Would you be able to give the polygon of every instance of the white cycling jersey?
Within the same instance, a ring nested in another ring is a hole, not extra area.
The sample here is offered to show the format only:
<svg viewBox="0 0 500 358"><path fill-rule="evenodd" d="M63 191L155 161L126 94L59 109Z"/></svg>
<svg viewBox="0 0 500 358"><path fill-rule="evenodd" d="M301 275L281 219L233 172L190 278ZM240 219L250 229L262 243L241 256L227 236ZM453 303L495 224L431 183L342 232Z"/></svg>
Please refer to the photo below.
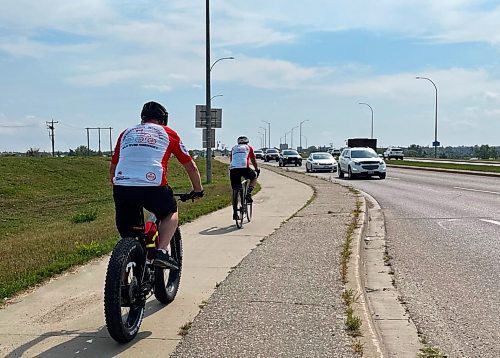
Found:
<svg viewBox="0 0 500 358"><path fill-rule="evenodd" d="M116 165L115 175L113 179L113 185L134 186L163 186L167 185L167 166L169 158L173 154L182 165L192 160L187 150L180 139L177 133L167 126L151 123L144 123L129 128L120 133L112 159L112 163Z"/></svg>
<svg viewBox="0 0 500 358"><path fill-rule="evenodd" d="M237 168L249 168L250 162L250 158L255 158L253 149L250 145L246 144L237 144L232 148L230 156L231 160L230 165L230 169Z"/></svg>

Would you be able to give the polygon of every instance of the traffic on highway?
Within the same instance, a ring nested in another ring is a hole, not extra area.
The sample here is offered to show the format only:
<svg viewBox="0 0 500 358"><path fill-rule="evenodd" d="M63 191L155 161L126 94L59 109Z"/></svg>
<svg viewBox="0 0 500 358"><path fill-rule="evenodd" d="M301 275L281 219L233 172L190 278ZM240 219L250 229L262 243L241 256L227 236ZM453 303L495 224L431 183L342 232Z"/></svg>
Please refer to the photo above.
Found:
<svg viewBox="0 0 500 358"><path fill-rule="evenodd" d="M388 167L384 168L383 177L377 177L375 170L372 176L356 177L351 169L348 175L341 175L348 171L340 155L337 172L317 172L309 170L306 163L299 167L293 166L285 170L297 171L325 178L336 183L350 186L376 199L382 209L385 220L387 255L387 262L394 270L394 284L407 311L420 332L433 339L452 356L476 356L476 352L488 352L489 356L500 356L500 335L496 324L486 324L485 319L497 321L500 316L500 270L498 254L500 250L500 191L499 178L459 173L440 172ZM272 161L266 164L276 166Z"/></svg>

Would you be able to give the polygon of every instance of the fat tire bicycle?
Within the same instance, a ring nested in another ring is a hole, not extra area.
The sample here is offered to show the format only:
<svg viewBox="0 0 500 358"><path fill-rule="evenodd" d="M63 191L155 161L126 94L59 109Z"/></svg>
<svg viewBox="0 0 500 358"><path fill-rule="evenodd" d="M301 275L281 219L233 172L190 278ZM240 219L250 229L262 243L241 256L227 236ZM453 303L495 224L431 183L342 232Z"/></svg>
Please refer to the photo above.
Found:
<svg viewBox="0 0 500 358"><path fill-rule="evenodd" d="M233 207L233 213L237 213L236 214L235 220L237 228L242 228L244 219L245 215L248 223L251 221L253 209L253 205L247 201L247 196L250 179L244 179L241 184L242 184L240 189L233 189L232 199Z"/></svg>
<svg viewBox="0 0 500 358"><path fill-rule="evenodd" d="M110 336L119 343L126 343L134 339L138 332L144 316L146 301L153 294L158 301L166 305L174 300L178 291L181 277L183 256L182 239L179 226L170 241L170 255L176 262L179 269L165 269L152 264L159 240L157 228L159 221L151 213L145 223L143 214L141 215L143 224L135 237L121 238L114 247L108 265L104 290L104 309L106 325ZM193 198L192 194L175 194L182 202Z"/></svg>

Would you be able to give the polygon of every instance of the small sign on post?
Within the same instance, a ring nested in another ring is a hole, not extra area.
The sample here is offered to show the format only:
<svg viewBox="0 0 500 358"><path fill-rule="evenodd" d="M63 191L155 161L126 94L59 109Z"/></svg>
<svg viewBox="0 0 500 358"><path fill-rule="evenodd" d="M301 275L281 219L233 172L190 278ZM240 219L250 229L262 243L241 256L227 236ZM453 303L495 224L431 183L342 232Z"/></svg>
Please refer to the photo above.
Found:
<svg viewBox="0 0 500 358"><path fill-rule="evenodd" d="M439 147L440 146L440 142L438 141L434 141L433 144L434 147Z"/></svg>
<svg viewBox="0 0 500 358"><path fill-rule="evenodd" d="M205 127L202 131L203 134L202 138L203 148L207 148L207 137L208 129L206 128ZM210 136L211 148L215 148L215 129L211 129L210 132Z"/></svg>
<svg viewBox="0 0 500 358"><path fill-rule="evenodd" d="M206 110L206 105L196 105L195 118L195 128L206 128L208 123L207 119ZM222 109L218 108L211 108L211 128L222 128Z"/></svg>

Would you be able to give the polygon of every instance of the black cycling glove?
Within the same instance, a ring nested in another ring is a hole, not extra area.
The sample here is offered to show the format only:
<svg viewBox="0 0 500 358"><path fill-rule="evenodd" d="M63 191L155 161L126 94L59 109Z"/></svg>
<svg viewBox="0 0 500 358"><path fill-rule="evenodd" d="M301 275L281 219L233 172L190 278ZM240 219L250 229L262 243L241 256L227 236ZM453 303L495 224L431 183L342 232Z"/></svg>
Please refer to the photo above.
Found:
<svg viewBox="0 0 500 358"><path fill-rule="evenodd" d="M255 171L257 175L258 178L260 174L260 169L256 169Z"/></svg>
<svg viewBox="0 0 500 358"><path fill-rule="evenodd" d="M199 192L194 191L193 189L190 193L190 195L191 199L200 198L202 198L204 196L204 192L203 190Z"/></svg>

